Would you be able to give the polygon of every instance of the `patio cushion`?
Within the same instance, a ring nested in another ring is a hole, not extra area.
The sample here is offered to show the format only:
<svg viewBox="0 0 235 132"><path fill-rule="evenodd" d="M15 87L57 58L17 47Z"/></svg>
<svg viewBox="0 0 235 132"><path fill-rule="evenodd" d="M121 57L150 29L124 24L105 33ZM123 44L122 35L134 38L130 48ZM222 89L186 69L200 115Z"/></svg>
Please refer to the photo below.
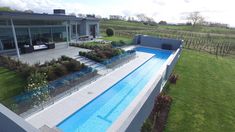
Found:
<svg viewBox="0 0 235 132"><path fill-rule="evenodd" d="M47 49L48 47L46 45L42 44L43 45L35 45L33 46L34 50L36 50Z"/></svg>

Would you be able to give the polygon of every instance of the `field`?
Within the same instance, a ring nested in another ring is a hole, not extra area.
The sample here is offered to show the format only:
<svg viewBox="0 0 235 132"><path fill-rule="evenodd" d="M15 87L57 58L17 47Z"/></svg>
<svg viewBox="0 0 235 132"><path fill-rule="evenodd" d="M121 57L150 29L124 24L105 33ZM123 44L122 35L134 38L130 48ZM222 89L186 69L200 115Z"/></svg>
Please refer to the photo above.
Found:
<svg viewBox="0 0 235 132"><path fill-rule="evenodd" d="M229 54L235 54L235 29L228 28L208 27L202 26L198 27L186 26L164 25L160 25L156 26L145 25L141 23L123 21L107 20L102 20L101 23L101 32L105 33L105 29L106 29L110 27L116 30L115 31L116 36L123 36L131 38L137 34L143 34L156 36L166 38L184 39L184 48L197 50L200 51L205 51L216 55L225 56Z"/></svg>
<svg viewBox="0 0 235 132"><path fill-rule="evenodd" d="M173 98L173 102L171 108L165 130L167 132L196 132L200 131L211 132L219 132L223 131L230 132L235 131L235 89L235 61L234 57L235 49L235 29L220 28L214 27L200 27L194 28L190 26L172 26L166 25L150 26L139 23L120 21L105 21L101 21L101 30L103 33L107 27L115 28L116 36L123 36L131 39L136 34L144 34L167 38L185 39L184 48L180 59L176 66L175 71L180 77L176 85L170 85L169 89L167 90L169 95Z"/></svg>
<svg viewBox="0 0 235 132"><path fill-rule="evenodd" d="M175 66L175 71L180 77L176 85L170 85L169 89L168 94L173 97L173 102L168 119L166 130L168 132L178 132L187 131L194 132L198 131L213 132L230 132L235 131L235 95L235 79L234 81L235 73L235 63L234 59L228 58L223 58L219 57L218 59L214 56L209 54L188 50L184 50L180 59L176 67Z"/></svg>

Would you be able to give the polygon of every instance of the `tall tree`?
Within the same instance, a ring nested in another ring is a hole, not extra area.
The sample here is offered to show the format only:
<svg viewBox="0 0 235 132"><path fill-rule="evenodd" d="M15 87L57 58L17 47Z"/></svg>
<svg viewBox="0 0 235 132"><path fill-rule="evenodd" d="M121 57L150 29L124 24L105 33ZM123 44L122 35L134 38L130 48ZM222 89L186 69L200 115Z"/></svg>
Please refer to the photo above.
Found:
<svg viewBox="0 0 235 132"><path fill-rule="evenodd" d="M193 26L203 24L203 23L205 19L200 13L201 12L195 11L197 12L191 12L187 18L192 24Z"/></svg>
<svg viewBox="0 0 235 132"><path fill-rule="evenodd" d="M147 23L148 24L155 23L154 19L145 15L146 14L137 14L136 16L140 22Z"/></svg>

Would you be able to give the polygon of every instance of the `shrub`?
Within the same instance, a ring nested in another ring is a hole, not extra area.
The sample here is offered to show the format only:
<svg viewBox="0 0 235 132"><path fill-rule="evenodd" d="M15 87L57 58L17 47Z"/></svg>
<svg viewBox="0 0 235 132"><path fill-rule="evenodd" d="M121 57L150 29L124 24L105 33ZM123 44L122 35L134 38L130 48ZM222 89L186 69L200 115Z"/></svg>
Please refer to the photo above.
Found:
<svg viewBox="0 0 235 132"><path fill-rule="evenodd" d="M124 53L124 50L117 48L113 48L109 46L104 46L106 47L101 47L97 48L92 51L88 52L79 52L79 55L83 56L98 62L102 62L108 59L111 59L113 57Z"/></svg>
<svg viewBox="0 0 235 132"><path fill-rule="evenodd" d="M121 42L119 43L125 45L126 43L122 40L118 41Z"/></svg>
<svg viewBox="0 0 235 132"><path fill-rule="evenodd" d="M123 46L128 44L124 41L122 40L118 41L120 42L114 41L112 41L111 44L113 47L118 47Z"/></svg>
<svg viewBox="0 0 235 132"><path fill-rule="evenodd" d="M162 111L160 110L162 109L166 106L171 104L172 100L173 99L169 96L164 94L159 94L156 99L155 108L156 108L156 112Z"/></svg>
<svg viewBox="0 0 235 132"><path fill-rule="evenodd" d="M47 73L47 79L48 81L52 81L56 79L57 79L57 75L55 73L53 68L49 68L48 72Z"/></svg>
<svg viewBox="0 0 235 132"><path fill-rule="evenodd" d="M49 97L48 84L47 80L45 79L47 78L46 73L34 72L28 77L27 81L27 85L26 90L27 91L31 93L34 93L32 94L31 94L32 102L33 100L33 105L38 105L38 104L43 102L44 101Z"/></svg>
<svg viewBox="0 0 235 132"><path fill-rule="evenodd" d="M70 61L72 59L64 55L63 55L57 60L61 62L62 61Z"/></svg>
<svg viewBox="0 0 235 132"><path fill-rule="evenodd" d="M65 66L60 64L56 64L54 68L54 72L57 77L60 77L66 75L68 73L66 67Z"/></svg>
<svg viewBox="0 0 235 132"><path fill-rule="evenodd" d="M63 64L66 68L68 72L72 72L77 71L81 69L80 62L74 60L70 60L72 61L64 62Z"/></svg>
<svg viewBox="0 0 235 132"><path fill-rule="evenodd" d="M35 71L35 67L31 66L30 66L27 64L25 64L21 62L18 60L11 59L10 57L6 56L0 56L0 66L4 67L10 70L12 70L18 73L23 77L26 79L30 74L30 73Z"/></svg>
<svg viewBox="0 0 235 132"><path fill-rule="evenodd" d="M176 82L179 78L179 76L175 74L171 74L169 78L169 82L173 84L176 84Z"/></svg>
<svg viewBox="0 0 235 132"><path fill-rule="evenodd" d="M118 42L117 41L113 41L112 40L111 45L114 47L118 46Z"/></svg>
<svg viewBox="0 0 235 132"><path fill-rule="evenodd" d="M79 53L80 56L85 56L86 53L81 51Z"/></svg>
<svg viewBox="0 0 235 132"><path fill-rule="evenodd" d="M148 119L146 119L142 127L141 128L141 132L151 132L152 130L152 124L150 120Z"/></svg>
<svg viewBox="0 0 235 132"><path fill-rule="evenodd" d="M106 28L106 33L108 37L115 35L114 34L114 30L112 28L108 28L107 30Z"/></svg>

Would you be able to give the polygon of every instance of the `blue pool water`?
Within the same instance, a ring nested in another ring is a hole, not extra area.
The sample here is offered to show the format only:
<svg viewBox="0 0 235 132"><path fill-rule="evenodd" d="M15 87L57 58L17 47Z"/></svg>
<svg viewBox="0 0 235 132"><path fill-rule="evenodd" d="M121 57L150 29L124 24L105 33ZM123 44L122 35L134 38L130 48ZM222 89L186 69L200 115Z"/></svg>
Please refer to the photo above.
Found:
<svg viewBox="0 0 235 132"><path fill-rule="evenodd" d="M65 132L89 132L93 131L98 132L106 131L119 116L139 93L153 76L157 73L159 69L171 54L173 52L169 51L155 50L154 49L144 48L143 47L135 49L140 52L145 52L155 54L153 57L137 68L107 90L92 101L67 118L64 121L57 125L59 129Z"/></svg>

